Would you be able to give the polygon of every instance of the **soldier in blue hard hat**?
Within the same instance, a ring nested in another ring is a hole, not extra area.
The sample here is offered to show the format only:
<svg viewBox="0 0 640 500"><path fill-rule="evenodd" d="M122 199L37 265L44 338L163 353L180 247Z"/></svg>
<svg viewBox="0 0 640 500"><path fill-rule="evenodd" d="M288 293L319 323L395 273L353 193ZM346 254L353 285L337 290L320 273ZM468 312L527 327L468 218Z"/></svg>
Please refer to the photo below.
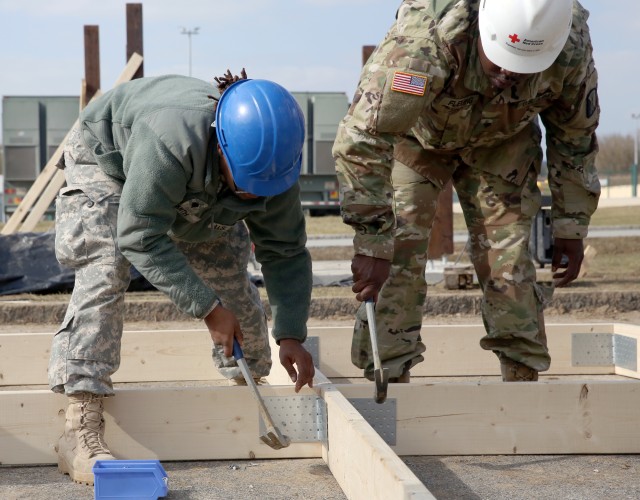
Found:
<svg viewBox="0 0 640 500"><path fill-rule="evenodd" d="M233 383L242 384L242 375L231 354L234 336L242 343L245 356L255 380L268 375L271 365L267 321L260 297L247 272L252 242L262 270L273 316L272 334L279 346L280 361L299 390L305 385L312 386L314 371L312 357L304 348L312 282L310 255L306 249L305 221L300 202L298 182L305 131L302 112L290 92L272 81L247 79L243 69L241 77L228 73L216 79L217 87L199 79L180 76L144 78L118 86L86 106L67 142L60 165L67 181L56 201L56 256L61 263L75 269L75 287L63 322L53 341L49 370L50 389L69 397L65 429L57 447L60 469L78 482L93 484L92 467L96 460L114 459L104 440L103 398L114 394L111 376L119 367L125 293L130 283L131 264L157 289L167 294L181 312L204 320L213 341L213 359L218 370Z"/></svg>

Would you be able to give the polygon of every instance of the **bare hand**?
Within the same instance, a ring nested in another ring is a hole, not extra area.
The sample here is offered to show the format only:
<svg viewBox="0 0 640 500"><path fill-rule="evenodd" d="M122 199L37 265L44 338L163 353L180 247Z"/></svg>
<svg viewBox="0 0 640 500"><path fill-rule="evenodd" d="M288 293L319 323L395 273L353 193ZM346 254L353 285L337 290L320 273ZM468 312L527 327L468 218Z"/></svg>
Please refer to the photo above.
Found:
<svg viewBox="0 0 640 500"><path fill-rule="evenodd" d="M313 387L313 379L315 372L312 356L302 345L297 339L282 339L279 344L280 348L279 355L281 363L295 384L295 393L299 392L302 387L307 384L310 388ZM297 372L296 369L294 363L297 367Z"/></svg>
<svg viewBox="0 0 640 500"><path fill-rule="evenodd" d="M377 303L378 295L383 285L388 278L391 266L391 262L388 260L356 254L352 260L351 267L354 283L352 287L352 291L357 294L356 299L360 301L364 301L371 299Z"/></svg>
<svg viewBox="0 0 640 500"><path fill-rule="evenodd" d="M552 268L554 283L556 287L563 287L575 280L578 276L584 256L583 239L571 239L555 238L553 245ZM563 256L567 257L566 263L562 263ZM555 272L559 269L565 269L564 272Z"/></svg>
<svg viewBox="0 0 640 500"><path fill-rule="evenodd" d="M232 312L221 305L219 305L203 319L206 325L213 341L215 345L222 346L226 357L231 357L233 349L233 341L234 335L237 339L242 346L243 341L243 337L238 320Z"/></svg>

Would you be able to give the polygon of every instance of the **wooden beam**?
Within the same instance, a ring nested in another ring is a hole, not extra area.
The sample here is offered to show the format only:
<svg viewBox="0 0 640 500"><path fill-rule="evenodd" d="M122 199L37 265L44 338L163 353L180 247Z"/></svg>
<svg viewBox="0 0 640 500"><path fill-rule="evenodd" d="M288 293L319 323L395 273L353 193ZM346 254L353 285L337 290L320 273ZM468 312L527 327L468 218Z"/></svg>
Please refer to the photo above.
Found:
<svg viewBox="0 0 640 500"><path fill-rule="evenodd" d="M640 449L640 428L637 421L640 404L640 387L636 381L590 380L569 379L530 383L507 384L500 382L446 382L423 384L393 384L389 386L388 400L396 399L397 409L396 444L390 448L398 455L564 454L609 454L638 453ZM318 386L327 405L329 424L328 450L321 451L319 443L295 443L283 450L273 450L259 441L259 416L255 401L246 387L221 387L184 384L179 387L147 387L117 390L116 397L106 399L107 441L116 455L122 458L173 460L318 457L324 453L334 473L343 485L357 460L354 479L381 472L366 461L382 460L389 471L397 470L400 464L387 454L379 438L374 436L357 412L333 391L338 391L346 398L372 398L372 384L368 383ZM55 462L54 446L63 426L66 398L46 390L0 391L0 463L5 464L40 464ZM264 398L294 396L292 387L262 386L260 391ZM314 392L307 388L299 394L310 395Z"/></svg>
<svg viewBox="0 0 640 500"><path fill-rule="evenodd" d="M347 400L341 393L332 386L327 386L323 391L323 398L327 406L329 444L323 457L335 478L347 497L351 499L431 499L435 498L424 485L374 430L363 417ZM372 388L368 387L370 397Z"/></svg>
<svg viewBox="0 0 640 500"><path fill-rule="evenodd" d="M388 397L397 399L397 444L391 448L399 455L484 455L507 454L617 454L640 452L640 428L638 421L640 402L640 385L634 380L621 381L599 380L592 377L586 380L570 379L525 383L479 382L448 382L429 384L390 384ZM372 397L372 385L350 384L335 386L346 398L359 398Z"/></svg>
<svg viewBox="0 0 640 500"><path fill-rule="evenodd" d="M321 443L293 443L282 451L272 449L259 439L259 412L254 399L247 387L198 387L186 385L182 387L160 387L117 390L116 397L105 399L106 440L115 456L126 459L190 460L321 457ZM0 463L4 465L19 464L47 464L56 462L55 446L64 426L64 415L67 403L67 397L45 390L0 391ZM261 386L260 390L264 397L293 395L292 388ZM300 394L312 395L314 391L308 390Z"/></svg>
<svg viewBox="0 0 640 500"><path fill-rule="evenodd" d="M96 92L101 88L100 77L100 61L99 38L99 26L95 25L84 25L85 69L85 79L86 85L85 104L89 102Z"/></svg>
<svg viewBox="0 0 640 500"><path fill-rule="evenodd" d="M120 368L114 377L114 382L143 382L222 380L211 360L211 339L206 329L175 330L159 328L155 330L125 331L123 335ZM481 349L478 343L484 332L482 325L423 325L422 336L427 345L424 361L412 369L412 377L474 376L496 376L500 374L497 359L493 353ZM47 366L53 333L0 333L0 386L42 385L47 383ZM640 378L638 371L626 370L613 364L602 366L573 366L572 358L574 335L605 334L618 334L640 342L640 326L605 323L583 324L547 324L548 341L552 357L551 369L542 376L573 375L602 375L615 373L628 377ZM362 371L352 364L348 355L351 339L351 327L309 327L309 335L318 345L319 369L330 378L362 378ZM269 380L273 385L285 385L291 382L277 360L278 348L271 338L273 367Z"/></svg>
<svg viewBox="0 0 640 500"><path fill-rule="evenodd" d="M127 42L126 53L126 59L128 62L135 52L136 53L143 57L143 28L142 7L142 3L128 3L126 6ZM142 63L132 78L133 79L142 78L144 75L144 69Z"/></svg>

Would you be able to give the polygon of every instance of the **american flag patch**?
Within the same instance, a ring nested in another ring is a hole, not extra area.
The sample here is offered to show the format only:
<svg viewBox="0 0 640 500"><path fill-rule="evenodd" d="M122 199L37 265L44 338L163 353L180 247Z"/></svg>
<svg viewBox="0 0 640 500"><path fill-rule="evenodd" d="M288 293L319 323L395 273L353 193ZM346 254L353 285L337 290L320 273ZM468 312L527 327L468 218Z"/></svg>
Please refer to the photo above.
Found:
<svg viewBox="0 0 640 500"><path fill-rule="evenodd" d="M426 77L416 75L404 72L396 71L394 74L391 89L395 91L422 96L424 95L426 87L427 81Z"/></svg>

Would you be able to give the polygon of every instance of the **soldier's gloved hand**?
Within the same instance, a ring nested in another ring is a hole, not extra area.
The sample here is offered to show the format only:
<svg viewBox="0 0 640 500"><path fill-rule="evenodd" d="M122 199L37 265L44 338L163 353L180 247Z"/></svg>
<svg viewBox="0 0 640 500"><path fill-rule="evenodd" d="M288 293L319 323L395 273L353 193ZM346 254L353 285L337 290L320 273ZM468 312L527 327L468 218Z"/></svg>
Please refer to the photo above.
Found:
<svg viewBox="0 0 640 500"><path fill-rule="evenodd" d="M365 301L372 298L374 302L377 302L379 292L389 275L391 264L389 260L356 254L352 260L351 267L354 283L352 287L352 291L357 294L356 299L360 301Z"/></svg>
<svg viewBox="0 0 640 500"><path fill-rule="evenodd" d="M233 341L234 335L242 346L243 337L238 320L232 312L219 304L203 319L208 329L212 339L215 345L222 346L225 356L231 357L233 350Z"/></svg>
<svg viewBox="0 0 640 500"><path fill-rule="evenodd" d="M295 384L295 393L299 392L302 387L307 384L313 388L313 379L315 372L312 356L302 345L297 339L281 339L279 343L280 349L279 353L280 361L292 380ZM295 366L297 367L297 372Z"/></svg>
<svg viewBox="0 0 640 500"><path fill-rule="evenodd" d="M553 245L552 268L554 283L556 287L563 287L575 280L578 276L584 256L583 239L571 239L555 238ZM567 257L566 262L562 264L563 256ZM564 269L564 272L555 272L559 269Z"/></svg>

